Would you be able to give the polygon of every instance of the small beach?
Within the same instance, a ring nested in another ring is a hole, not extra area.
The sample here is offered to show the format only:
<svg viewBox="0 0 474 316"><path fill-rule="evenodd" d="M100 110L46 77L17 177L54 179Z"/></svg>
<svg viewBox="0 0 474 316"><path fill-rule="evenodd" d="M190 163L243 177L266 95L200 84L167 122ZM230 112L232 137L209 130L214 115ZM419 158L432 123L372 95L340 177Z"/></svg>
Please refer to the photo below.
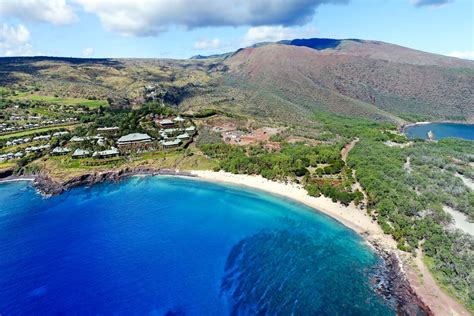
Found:
<svg viewBox="0 0 474 316"><path fill-rule="evenodd" d="M234 174L221 171L217 172L211 171L191 171L191 173L201 179L215 182L228 183L257 189L292 199L318 210L336 219L348 227L360 234L367 235L373 237L379 238L383 241L385 245L391 248L397 246L392 239L384 234L376 222L371 219L365 212L352 204L348 206L333 202L331 199L323 196L317 198L309 196L304 188L298 184L278 182L269 180L257 175L250 175Z"/></svg>

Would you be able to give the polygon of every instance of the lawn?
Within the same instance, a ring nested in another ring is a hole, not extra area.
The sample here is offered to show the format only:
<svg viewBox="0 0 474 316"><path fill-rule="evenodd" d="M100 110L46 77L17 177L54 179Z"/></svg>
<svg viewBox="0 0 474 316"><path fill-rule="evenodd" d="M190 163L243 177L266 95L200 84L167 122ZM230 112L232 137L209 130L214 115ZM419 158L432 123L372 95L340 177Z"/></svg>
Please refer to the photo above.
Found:
<svg viewBox="0 0 474 316"><path fill-rule="evenodd" d="M12 161L8 162L8 161L6 162L0 163L0 170L10 168L15 166L17 164L14 162L10 162Z"/></svg>
<svg viewBox="0 0 474 316"><path fill-rule="evenodd" d="M26 93L19 93L18 95L13 97L12 99L23 100L43 101L55 104L76 105L81 105L89 107L89 108L106 107L109 105L107 101L103 100L91 100L79 98L61 98L49 96L38 95Z"/></svg>

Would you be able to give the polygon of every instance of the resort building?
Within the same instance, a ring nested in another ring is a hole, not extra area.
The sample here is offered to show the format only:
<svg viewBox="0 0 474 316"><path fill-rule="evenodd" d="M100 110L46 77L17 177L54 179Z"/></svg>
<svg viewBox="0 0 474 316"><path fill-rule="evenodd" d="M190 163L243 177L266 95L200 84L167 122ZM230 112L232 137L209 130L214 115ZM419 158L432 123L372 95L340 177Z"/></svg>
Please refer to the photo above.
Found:
<svg viewBox="0 0 474 316"><path fill-rule="evenodd" d="M25 152L29 153L32 152L38 152L47 149L51 148L49 144L44 144L46 145L35 146L27 147L25 150Z"/></svg>
<svg viewBox="0 0 474 316"><path fill-rule="evenodd" d="M101 146L105 146L106 144L106 140L103 138L101 138L97 140L97 145Z"/></svg>
<svg viewBox="0 0 474 316"><path fill-rule="evenodd" d="M97 132L108 133L114 133L119 131L119 127L115 126L111 127L105 127L97 128Z"/></svg>
<svg viewBox="0 0 474 316"><path fill-rule="evenodd" d="M68 154L71 150L69 148L63 147L56 147L51 151L51 155L56 156L64 155Z"/></svg>
<svg viewBox="0 0 474 316"><path fill-rule="evenodd" d="M184 133L179 135L178 134L177 139L181 140L185 141L183 140L188 140L190 137L191 136L187 133Z"/></svg>
<svg viewBox="0 0 474 316"><path fill-rule="evenodd" d="M178 116L172 120L174 121L174 122L179 124L185 122L185 119L180 116Z"/></svg>
<svg viewBox="0 0 474 316"><path fill-rule="evenodd" d="M72 155L72 158L75 159L85 158L90 156L90 151L81 149L76 149Z"/></svg>
<svg viewBox="0 0 474 316"><path fill-rule="evenodd" d="M168 119L162 119L164 120L160 120L159 123L163 128L167 127L171 127L174 126L174 122L172 120Z"/></svg>
<svg viewBox="0 0 474 316"><path fill-rule="evenodd" d="M137 133L133 133L120 137L117 142L118 146L122 146L133 145L150 143L153 139L147 134Z"/></svg>
<svg viewBox="0 0 474 316"><path fill-rule="evenodd" d="M69 132L65 131L61 132L57 132L53 133L53 135L51 136L56 137L63 136L69 134Z"/></svg>
<svg viewBox="0 0 474 316"><path fill-rule="evenodd" d="M73 136L70 140L70 142L81 142L85 141L85 138L76 136Z"/></svg>
<svg viewBox="0 0 474 316"><path fill-rule="evenodd" d="M117 148L113 147L111 149L102 151L94 152L92 156L93 158L97 158L102 159L115 157L119 156L119 152Z"/></svg>
<svg viewBox="0 0 474 316"><path fill-rule="evenodd" d="M173 140L167 141L161 141L161 144L164 146L162 147L169 148L176 147L180 145L181 144L181 140L177 139Z"/></svg>
<svg viewBox="0 0 474 316"><path fill-rule="evenodd" d="M44 140L48 140L52 137L49 135L41 135L43 136L39 136L33 137L34 142L35 141Z"/></svg>
<svg viewBox="0 0 474 316"><path fill-rule="evenodd" d="M170 135L176 134L180 132L182 130L175 128L167 128L169 129L164 129L163 132L167 135L169 136Z"/></svg>
<svg viewBox="0 0 474 316"><path fill-rule="evenodd" d="M194 134L196 130L196 128L193 124L193 126L188 127L185 129L185 133L186 132L189 134Z"/></svg>

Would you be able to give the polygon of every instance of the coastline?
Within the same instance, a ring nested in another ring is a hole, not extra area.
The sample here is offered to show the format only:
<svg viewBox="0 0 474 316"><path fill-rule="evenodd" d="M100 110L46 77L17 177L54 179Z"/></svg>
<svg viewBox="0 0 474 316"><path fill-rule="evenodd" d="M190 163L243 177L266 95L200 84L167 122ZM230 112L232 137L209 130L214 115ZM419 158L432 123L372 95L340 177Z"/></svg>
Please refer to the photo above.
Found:
<svg viewBox="0 0 474 316"><path fill-rule="evenodd" d="M272 181L256 175L233 174L221 171L217 172L211 171L190 171L193 175L202 180L214 182L231 184L260 190L296 201L327 215L338 221L343 225L356 232L388 262L397 272L399 277L405 280L399 280L398 284L391 284L392 289L397 286L401 287L400 291L407 295L412 295L419 300L419 305L430 315L471 315L463 306L439 287L421 259L421 252L415 259L409 254L398 250L396 243L391 236L384 234L378 223L371 219L364 210L361 210L352 204L345 206L326 197L310 197L302 186L292 183L284 183Z"/></svg>
<svg viewBox="0 0 474 316"><path fill-rule="evenodd" d="M0 180L0 182L23 181L32 181L35 188L44 196L51 196L61 194L71 188L83 185L89 186L106 181L117 182L132 176L157 176L162 175L184 177L217 183L225 183L255 189L283 197L303 204L336 220L346 227L358 233L375 251L379 253L389 268L386 287L382 290L387 296L396 298L399 303L408 303L407 306L417 305L429 315L471 315L462 305L439 288L421 260L415 259L409 254L398 250L395 242L391 236L384 234L378 223L371 218L365 211L358 208L351 203L348 207L336 202L326 197L310 197L302 186L295 183L287 183L272 181L257 175L234 174L221 171L217 172L197 170L183 171L170 169L128 168L127 169L111 170L97 173L85 174L68 180L62 183L56 182L46 174L31 176L8 177ZM405 310L401 314L412 314L413 311Z"/></svg>
<svg viewBox="0 0 474 316"><path fill-rule="evenodd" d="M199 179L206 180L212 182L232 184L260 190L290 199L299 202L330 216L337 220L357 233L364 236L370 236L381 241L387 248L396 248L396 243L385 235L377 223L373 221L367 216L360 216L366 213L359 209L352 204L346 207L339 203L335 203L329 198L321 196L316 198L309 196L304 188L300 185L292 183L285 183L269 180L257 175L234 174L222 171L217 172L211 171L191 171L190 173Z"/></svg>

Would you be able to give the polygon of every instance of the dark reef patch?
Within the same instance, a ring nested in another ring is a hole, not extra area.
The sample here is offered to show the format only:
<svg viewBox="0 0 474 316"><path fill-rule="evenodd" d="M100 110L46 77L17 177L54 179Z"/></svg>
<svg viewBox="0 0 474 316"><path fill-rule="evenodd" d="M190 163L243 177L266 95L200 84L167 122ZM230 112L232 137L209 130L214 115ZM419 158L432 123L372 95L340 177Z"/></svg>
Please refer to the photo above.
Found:
<svg viewBox="0 0 474 316"><path fill-rule="evenodd" d="M275 230L273 231L263 231L241 241L233 247L227 259L224 276L221 287L222 293L229 298L233 315L251 314L260 315L329 315L339 314L343 311L354 314L386 315L393 307L394 301L385 300L381 295L374 295L375 288L368 283L375 278L377 264L367 266L367 261L378 261L373 258L351 256L350 249L341 252L343 240L338 238L315 237L302 231Z"/></svg>

